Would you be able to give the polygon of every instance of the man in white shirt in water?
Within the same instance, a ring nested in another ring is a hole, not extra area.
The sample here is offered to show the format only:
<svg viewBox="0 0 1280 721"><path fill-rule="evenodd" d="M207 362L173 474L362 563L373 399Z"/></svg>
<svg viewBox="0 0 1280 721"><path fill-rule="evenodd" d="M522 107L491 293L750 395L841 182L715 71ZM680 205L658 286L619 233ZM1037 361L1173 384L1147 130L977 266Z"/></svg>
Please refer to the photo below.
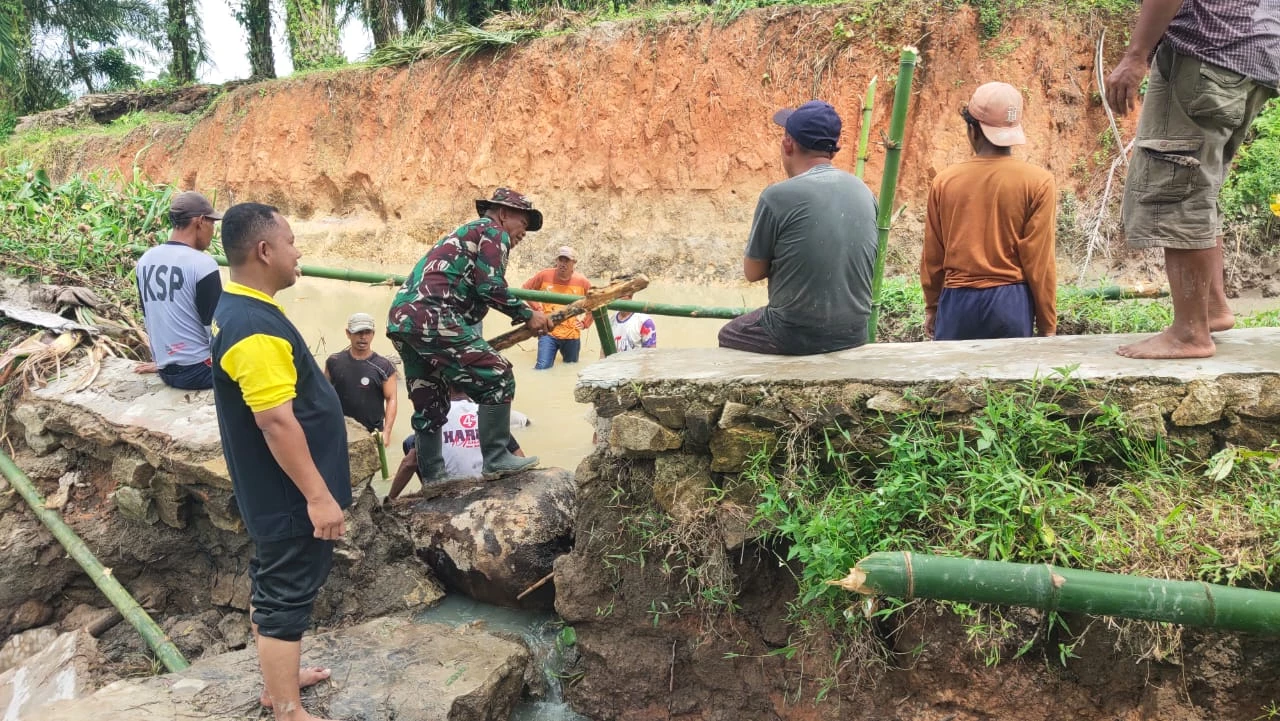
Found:
<svg viewBox="0 0 1280 721"><path fill-rule="evenodd" d="M481 477L483 461L478 437L478 405L459 390L451 389L451 408L446 423L442 430L442 451L448 480ZM414 444L415 436L410 435L403 442L404 458L397 470L386 498L387 502L396 499L403 491L408 482L417 472L417 454ZM510 427L514 429L525 427L531 424L531 419L518 411L512 410ZM526 456L513 437L506 449L514 455L520 457Z"/></svg>

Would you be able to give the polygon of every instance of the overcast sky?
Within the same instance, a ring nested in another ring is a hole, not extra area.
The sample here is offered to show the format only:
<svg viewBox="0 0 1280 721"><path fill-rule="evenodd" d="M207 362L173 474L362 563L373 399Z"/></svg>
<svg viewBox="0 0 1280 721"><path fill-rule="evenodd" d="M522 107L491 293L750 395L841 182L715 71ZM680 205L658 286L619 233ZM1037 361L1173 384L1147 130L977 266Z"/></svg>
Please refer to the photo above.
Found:
<svg viewBox="0 0 1280 721"><path fill-rule="evenodd" d="M231 3L240 0L199 0L198 5L205 37L209 47L211 63L199 68L198 74L201 82L220 83L230 80L246 78L249 74L249 63L247 55L247 36L243 27L236 21L231 9ZM343 52L349 60L359 60L372 47L372 37L357 20L353 19L343 27L341 39ZM293 72L284 32L284 19L281 11L273 17L274 54L277 75L282 77ZM154 77L155 69L149 68L148 77Z"/></svg>

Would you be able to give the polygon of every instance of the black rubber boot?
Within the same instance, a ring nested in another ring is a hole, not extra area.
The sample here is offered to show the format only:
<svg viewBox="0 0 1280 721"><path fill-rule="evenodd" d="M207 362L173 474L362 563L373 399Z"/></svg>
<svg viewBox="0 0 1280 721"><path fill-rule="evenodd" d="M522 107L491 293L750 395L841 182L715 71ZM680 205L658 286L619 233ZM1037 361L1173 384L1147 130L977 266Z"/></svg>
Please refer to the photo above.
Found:
<svg viewBox="0 0 1280 721"><path fill-rule="evenodd" d="M448 476L442 454L442 431L438 429L433 432L415 431L415 443L417 455L417 467L422 487L447 480Z"/></svg>
<svg viewBox="0 0 1280 721"><path fill-rule="evenodd" d="M510 403L501 405L478 405L478 430L483 460L483 472L485 480L491 480L530 469L536 466L540 460L535 456L529 457L515 456L507 450L510 439Z"/></svg>

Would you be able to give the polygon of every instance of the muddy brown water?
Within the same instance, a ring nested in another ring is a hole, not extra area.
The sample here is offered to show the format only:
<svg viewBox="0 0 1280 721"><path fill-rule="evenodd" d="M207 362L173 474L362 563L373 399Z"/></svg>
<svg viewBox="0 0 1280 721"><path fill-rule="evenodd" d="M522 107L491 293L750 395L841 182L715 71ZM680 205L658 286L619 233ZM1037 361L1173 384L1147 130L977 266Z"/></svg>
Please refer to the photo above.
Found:
<svg viewBox="0 0 1280 721"><path fill-rule="evenodd" d="M517 387L514 408L532 417L533 424L516 435L527 453L540 456L544 466L557 466L572 470L592 448L592 430L586 419L589 406L573 401L578 371L600 357L599 339L593 326L584 333L579 364L564 364L560 359L552 369L534 371L537 343L531 339L503 353L514 365ZM367 312L380 321L386 317L397 288L304 277L293 287L281 293L278 298L319 361L346 347L345 322L350 313ZM649 299L660 302L714 306L754 307L765 303L765 287L698 286L654 282L636 299ZM660 348L715 347L718 330L725 320L655 317ZM388 444L388 460L392 473L402 457L399 443L412 433L410 418L413 409L403 394L403 377L395 427ZM484 324L485 335L491 338L510 329L509 318L495 311L487 315ZM394 350L380 327L373 344L375 352L394 357ZM302 262L345 267L360 267L346 260L304 258ZM508 273L513 285L518 285L535 271L521 268ZM382 272L406 273L410 268L394 268ZM386 484L374 484L384 492ZM408 489L417 488L415 480Z"/></svg>

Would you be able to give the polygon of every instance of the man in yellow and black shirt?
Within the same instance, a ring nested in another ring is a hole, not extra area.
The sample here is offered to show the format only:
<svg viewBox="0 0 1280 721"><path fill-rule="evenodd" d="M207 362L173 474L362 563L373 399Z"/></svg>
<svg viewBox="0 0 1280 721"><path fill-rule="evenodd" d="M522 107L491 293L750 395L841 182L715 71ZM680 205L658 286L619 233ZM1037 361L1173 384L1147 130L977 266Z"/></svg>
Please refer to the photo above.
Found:
<svg viewBox="0 0 1280 721"><path fill-rule="evenodd" d="M330 570L334 543L346 532L343 511L352 501L345 421L339 399L274 295L297 282L299 253L287 221L272 206L244 203L229 208L223 218L223 244L229 261L231 282L224 290L214 314L212 350L213 382L221 439L240 512L255 548L250 565L252 620L266 688L260 699L280 720L310 721L314 718L301 708L300 688L328 678L329 669L300 667L300 637L309 626L312 605Z"/></svg>

